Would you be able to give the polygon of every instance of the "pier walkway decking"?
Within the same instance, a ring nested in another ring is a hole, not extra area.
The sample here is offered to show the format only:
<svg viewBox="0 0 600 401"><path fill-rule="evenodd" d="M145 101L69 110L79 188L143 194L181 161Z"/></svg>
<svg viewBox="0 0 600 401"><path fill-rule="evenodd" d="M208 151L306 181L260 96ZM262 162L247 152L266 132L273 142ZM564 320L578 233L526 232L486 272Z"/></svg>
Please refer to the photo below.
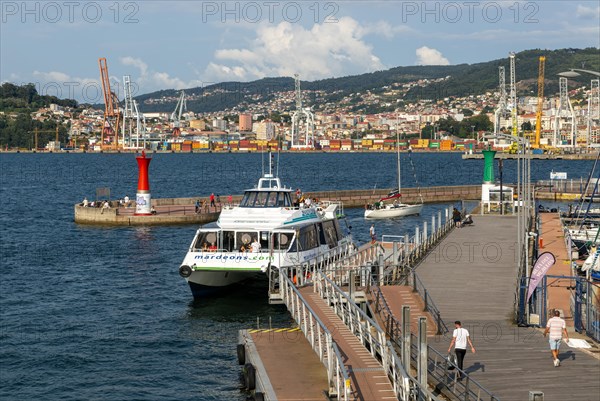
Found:
<svg viewBox="0 0 600 401"><path fill-rule="evenodd" d="M541 329L518 327L512 323L516 290L517 274L515 251L516 218L500 216L477 216L474 225L453 230L423 261L417 268L417 273L435 301L450 332L443 336L430 337L429 344L442 353L446 353L451 339L453 322L459 319L469 331L477 352L473 355L469 350L465 358L465 371L503 401L519 401L528 399L529 391L542 391L546 401L585 400L600 400L600 361L587 353L562 343L560 357L562 363L560 367L553 366L548 342Z"/></svg>

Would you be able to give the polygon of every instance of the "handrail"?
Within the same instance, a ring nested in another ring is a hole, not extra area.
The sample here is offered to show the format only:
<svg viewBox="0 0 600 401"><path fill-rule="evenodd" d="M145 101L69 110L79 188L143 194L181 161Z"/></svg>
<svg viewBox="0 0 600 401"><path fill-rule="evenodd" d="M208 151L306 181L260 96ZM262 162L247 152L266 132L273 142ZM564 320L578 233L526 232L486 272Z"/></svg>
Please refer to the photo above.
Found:
<svg viewBox="0 0 600 401"><path fill-rule="evenodd" d="M440 400L411 376L403 365L391 342L386 339L385 333L378 324L374 321L342 290L322 272L319 272L315 280L314 290L332 306L334 311L364 346L368 345L370 352L375 359L380 361L386 374L391 381L396 396L402 400ZM373 335L374 330L378 336Z"/></svg>
<svg viewBox="0 0 600 401"><path fill-rule="evenodd" d="M429 294L426 288L414 270L412 270L413 278L413 288L421 297L424 301L425 305L425 310L431 314L436 320L436 324L438 325L438 334L442 334L447 333L449 329L441 318L441 314L435 303Z"/></svg>
<svg viewBox="0 0 600 401"><path fill-rule="evenodd" d="M479 383L468 376L468 374L456 367L457 371L464 375L465 380L459 382L457 374L452 375L448 369L448 361L446 357L429 345L427 346L428 372L428 377L433 379L436 388L441 385L447 389L456 400L482 400L499 401L499 399L487 390ZM402 344L402 325L393 314L390 309L384 296L379 287L372 287L371 290L374 295L375 303L375 313L379 313L385 323L386 332L393 344L404 352ZM416 336L411 333L411 360L415 365L418 357L418 340ZM490 398L482 398L482 394L487 396Z"/></svg>
<svg viewBox="0 0 600 401"><path fill-rule="evenodd" d="M339 400L348 401L350 391L349 382L349 375L336 345L333 341L331 333L302 296L299 291L287 275L282 272L280 280L284 294L284 301L289 311L311 345L311 346L327 370L330 389L330 395L336 395Z"/></svg>

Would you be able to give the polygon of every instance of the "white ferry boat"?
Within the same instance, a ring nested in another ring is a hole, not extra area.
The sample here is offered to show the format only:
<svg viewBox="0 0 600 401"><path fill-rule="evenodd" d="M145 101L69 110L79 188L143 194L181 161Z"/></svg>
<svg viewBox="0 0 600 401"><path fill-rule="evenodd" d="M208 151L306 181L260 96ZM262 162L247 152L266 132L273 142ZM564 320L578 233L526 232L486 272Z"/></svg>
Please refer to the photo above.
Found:
<svg viewBox="0 0 600 401"><path fill-rule="evenodd" d="M304 207L293 205L293 189L283 187L279 178L273 175L270 162L269 173L263 175L255 188L246 190L240 204L234 207L226 207L222 209L219 219L213 227L206 226L199 229L194 238L179 270L180 275L186 279L196 299L245 280L265 276L269 270L297 265L326 252L332 254L351 243L351 236L348 229L343 230L340 226L341 204L333 203Z"/></svg>

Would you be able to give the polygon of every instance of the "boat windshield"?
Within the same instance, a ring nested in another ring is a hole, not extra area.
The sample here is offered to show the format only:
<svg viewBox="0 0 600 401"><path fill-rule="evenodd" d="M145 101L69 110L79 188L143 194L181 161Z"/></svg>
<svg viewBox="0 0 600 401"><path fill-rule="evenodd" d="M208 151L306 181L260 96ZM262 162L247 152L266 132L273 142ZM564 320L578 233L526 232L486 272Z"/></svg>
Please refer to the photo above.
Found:
<svg viewBox="0 0 600 401"><path fill-rule="evenodd" d="M271 252L281 252L285 251L289 248L294 236L294 231L277 232L240 230L241 231L227 230L200 230L194 241L192 250L196 252Z"/></svg>
<svg viewBox="0 0 600 401"><path fill-rule="evenodd" d="M270 208L291 207L292 205L289 192L277 191L266 191L250 190L245 192L244 196L240 204L241 207L264 208Z"/></svg>

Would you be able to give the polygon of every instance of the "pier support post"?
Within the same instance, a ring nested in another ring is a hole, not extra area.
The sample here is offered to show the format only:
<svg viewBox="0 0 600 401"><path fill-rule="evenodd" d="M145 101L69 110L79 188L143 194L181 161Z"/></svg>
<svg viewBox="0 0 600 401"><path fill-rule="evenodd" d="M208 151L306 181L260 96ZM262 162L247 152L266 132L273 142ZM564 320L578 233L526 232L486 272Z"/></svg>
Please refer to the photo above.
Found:
<svg viewBox="0 0 600 401"><path fill-rule="evenodd" d="M424 221L423 224L423 242L425 246L427 246L428 240L428 228L427 221Z"/></svg>
<svg viewBox="0 0 600 401"><path fill-rule="evenodd" d="M420 233L418 225L416 228L415 226L415 246L418 247L420 243Z"/></svg>
<svg viewBox="0 0 600 401"><path fill-rule="evenodd" d="M379 274L378 282L380 286L384 285L384 255L379 255L378 262L378 276ZM366 278L368 281L367 285L371 285L371 280L369 276L368 278ZM396 245L396 243L393 244Z"/></svg>
<svg viewBox="0 0 600 401"><path fill-rule="evenodd" d="M421 385L425 388L427 388L427 325L427 321L426 317L419 317L419 329L418 336L419 340L418 351L419 351L418 356L417 370L418 380Z"/></svg>
<svg viewBox="0 0 600 401"><path fill-rule="evenodd" d="M350 270L349 273L349 298L353 301L354 301L355 285L355 272L352 270Z"/></svg>
<svg viewBox="0 0 600 401"><path fill-rule="evenodd" d="M402 306L402 354L401 359L404 366L406 370L410 375L411 349L411 342L410 319L410 306Z"/></svg>
<svg viewBox="0 0 600 401"><path fill-rule="evenodd" d="M409 235L407 234L405 234L404 241L404 257L406 257L408 256L410 252L409 241Z"/></svg>
<svg viewBox="0 0 600 401"><path fill-rule="evenodd" d="M431 218L431 230L432 236L434 236L435 238L436 230L436 224L435 215L432 215Z"/></svg>

